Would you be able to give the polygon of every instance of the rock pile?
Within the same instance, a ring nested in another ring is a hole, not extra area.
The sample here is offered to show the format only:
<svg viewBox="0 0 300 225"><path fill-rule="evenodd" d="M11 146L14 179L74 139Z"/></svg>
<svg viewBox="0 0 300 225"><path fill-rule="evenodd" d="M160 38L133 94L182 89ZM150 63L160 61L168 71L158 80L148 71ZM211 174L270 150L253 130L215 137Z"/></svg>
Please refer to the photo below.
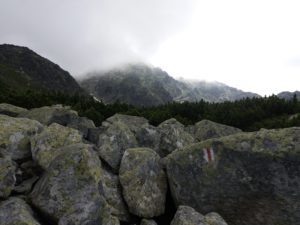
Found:
<svg viewBox="0 0 300 225"><path fill-rule="evenodd" d="M5 104L0 104L0 124L0 224L51 225L106 225L132 224L153 225L159 224L184 225L227 225L219 213L232 225L273 224L300 225L300 147L300 128L290 128L278 130L263 130L251 133L244 133L237 129L207 121L201 121L188 129L174 119L167 120L155 128L144 118L117 114L109 118L99 127L95 127L92 121L78 116L76 112L67 107L54 106L28 110ZM168 196L169 191L175 204L169 203ZM174 207L178 212L168 210Z"/></svg>

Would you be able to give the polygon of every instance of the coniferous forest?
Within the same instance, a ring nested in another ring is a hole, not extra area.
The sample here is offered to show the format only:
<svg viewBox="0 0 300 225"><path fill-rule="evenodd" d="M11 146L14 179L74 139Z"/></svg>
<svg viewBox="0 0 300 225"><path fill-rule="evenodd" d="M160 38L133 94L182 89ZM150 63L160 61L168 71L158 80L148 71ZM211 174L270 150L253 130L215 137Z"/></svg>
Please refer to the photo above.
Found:
<svg viewBox="0 0 300 225"><path fill-rule="evenodd" d="M152 107L138 107L120 103L110 104L106 105L93 99L92 97L85 95L69 95L59 92L35 91L29 90L22 92L7 90L3 85L0 89L0 102L4 102L27 108L41 107L47 105L61 104L71 106L74 110L78 111L80 115L92 119L98 127L103 120L117 113L146 117L152 125L156 125L170 118L175 118L182 123L186 125L193 124L203 119L207 119L216 122L240 128L244 131L254 131L263 128L269 129L274 128L281 128L295 126L300 126L300 103L296 96L289 100L282 99L274 95L269 97L257 98L248 98L233 102L214 103L210 103L203 101L193 103L189 102L177 103L171 103L164 105Z"/></svg>

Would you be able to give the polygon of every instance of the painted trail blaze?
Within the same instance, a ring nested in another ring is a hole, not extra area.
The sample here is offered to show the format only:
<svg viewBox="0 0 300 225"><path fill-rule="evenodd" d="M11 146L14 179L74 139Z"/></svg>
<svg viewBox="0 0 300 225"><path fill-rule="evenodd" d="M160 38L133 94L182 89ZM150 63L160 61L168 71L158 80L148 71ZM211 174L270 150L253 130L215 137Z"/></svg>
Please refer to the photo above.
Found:
<svg viewBox="0 0 300 225"><path fill-rule="evenodd" d="M214 151L212 147L208 148L203 148L204 158L206 161L207 162L209 162L214 161L215 157L214 156Z"/></svg>

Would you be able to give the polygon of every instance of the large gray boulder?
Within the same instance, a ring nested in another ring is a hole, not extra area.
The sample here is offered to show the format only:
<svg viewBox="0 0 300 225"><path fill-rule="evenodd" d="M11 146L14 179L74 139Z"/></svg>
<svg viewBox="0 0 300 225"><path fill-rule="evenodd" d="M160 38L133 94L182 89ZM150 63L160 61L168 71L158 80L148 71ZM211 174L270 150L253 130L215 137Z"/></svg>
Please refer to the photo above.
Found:
<svg viewBox="0 0 300 225"><path fill-rule="evenodd" d="M94 142L97 141L97 145L99 149L99 153L100 157L104 160L116 171L119 169L120 162L125 150L129 148L140 147L148 147L152 148L159 153L160 138L160 134L159 130L155 127L151 126L145 118L135 116L131 116L119 114L114 115L103 122L101 127L96 129L91 129L88 137L90 141Z"/></svg>
<svg viewBox="0 0 300 225"><path fill-rule="evenodd" d="M88 135L90 129L94 129L95 127L95 125L93 121L85 117L74 117L67 125L67 126L75 129L80 131L85 139Z"/></svg>
<svg viewBox="0 0 300 225"><path fill-rule="evenodd" d="M167 182L165 173L160 162L160 157L155 151L148 148L135 148L131 149L127 149L123 156L119 172L120 181L123 189L123 195L131 213L141 217L148 218L158 216L164 213L165 207L167 186Z"/></svg>
<svg viewBox="0 0 300 225"><path fill-rule="evenodd" d="M173 118L168 120L167 120L160 124L158 127L159 132L161 136L160 137L160 143L159 147L160 151L159 153L161 157L163 157L169 154L175 150L180 149L194 142L194 137L193 139L192 135L187 132L186 131L184 125L177 121L177 120Z"/></svg>
<svg viewBox="0 0 300 225"><path fill-rule="evenodd" d="M24 118L15 118L4 115L0 115L0 154L5 155L10 155L13 160L22 160L27 158L31 158L30 142L30 138L41 131L44 127L37 121Z"/></svg>
<svg viewBox="0 0 300 225"><path fill-rule="evenodd" d="M226 221L217 213L216 212L213 212L206 214L204 218L205 223L207 223L209 225L227 225Z"/></svg>
<svg viewBox="0 0 300 225"><path fill-rule="evenodd" d="M136 133L136 137L138 144L139 147L146 147L150 148L154 150L159 154L160 154L160 144L161 136L160 131L158 128L148 124L148 125L141 126L140 129Z"/></svg>
<svg viewBox="0 0 300 225"><path fill-rule="evenodd" d="M83 117L79 117L77 112L73 110L68 106L56 105L52 105L54 106L46 106L39 108L35 108L25 112L19 114L19 117L23 117L31 119L36 120L45 125L49 125L53 123L57 123L64 126L68 126L81 131L84 136L86 137L88 133L88 129L91 128L95 128L93 121Z"/></svg>
<svg viewBox="0 0 300 225"><path fill-rule="evenodd" d="M101 225L120 225L120 221L119 220L116 216L108 215L109 216L104 216L101 222Z"/></svg>
<svg viewBox="0 0 300 225"><path fill-rule="evenodd" d="M60 154L62 149L61 147L69 145L83 142L83 138L79 131L68 127L65 127L56 123L52 123L51 125L47 127L40 133L31 138L31 149L33 158L41 167L45 169L49 166L53 159L54 159Z"/></svg>
<svg viewBox="0 0 300 225"><path fill-rule="evenodd" d="M13 197L12 197L7 200L2 202L0 202L0 224L3 225L40 225L40 224L34 217L33 211L32 210L29 205L27 205L25 201L19 198Z"/></svg>
<svg viewBox="0 0 300 225"><path fill-rule="evenodd" d="M42 177L35 186L33 191L30 196L33 205L50 220L61 225L75 225L83 224L96 225L100 224L102 211L106 203L102 198L99 193L98 187L103 175L101 168L101 163L96 153L92 150L92 146L84 144L76 144L64 147L61 154L56 157L51 163Z"/></svg>
<svg viewBox="0 0 300 225"><path fill-rule="evenodd" d="M118 120L111 122L110 123L111 119L103 122L102 126L104 131L99 135L98 143L97 148L98 146L98 152L100 157L112 167L114 171L118 171L121 160L124 153L127 148L137 147L138 145L137 141L134 134L126 124Z"/></svg>
<svg viewBox="0 0 300 225"><path fill-rule="evenodd" d="M121 123L125 125L134 133L138 133L141 127L146 126L149 124L147 119L146 119L142 117L125 115L121 114L116 114L106 119L106 122L111 123Z"/></svg>
<svg viewBox="0 0 300 225"><path fill-rule="evenodd" d="M214 211L218 212L232 225L276 224L299 225L300 221L300 140L300 127L275 130L263 130L251 133L240 133L221 138L208 140L174 152L167 157L166 164L169 183L173 198L177 205L188 205L203 213Z"/></svg>
<svg viewBox="0 0 300 225"><path fill-rule="evenodd" d="M121 123L129 128L130 131L132 132L136 139L139 147L148 147L153 149L157 152L159 148L160 136L159 130L155 127L150 125L147 119L146 119L142 117L132 116L119 114L115 114L115 115L107 119L106 121L110 123Z"/></svg>
<svg viewBox="0 0 300 225"><path fill-rule="evenodd" d="M49 125L53 123L57 123L62 125L65 126L74 118L78 117L78 113L75 111L71 110L69 106L55 105L51 106L46 106L39 108L35 108L28 111L20 114L19 117L22 117L31 119L36 120L45 125Z"/></svg>
<svg viewBox="0 0 300 225"><path fill-rule="evenodd" d="M197 142L200 142L208 139L221 137L230 135L241 132L243 131L239 129L234 127L233 127L217 123L207 120L202 120L191 127L191 132Z"/></svg>
<svg viewBox="0 0 300 225"><path fill-rule="evenodd" d="M4 114L9 116L14 117L18 116L20 113L24 113L28 111L27 109L20 107L15 106L10 104L5 103L1 103L0 106L0 114Z"/></svg>
<svg viewBox="0 0 300 225"><path fill-rule="evenodd" d="M110 171L104 168L102 168L103 176L102 183L101 181L99 187L100 193L105 199L108 205L109 210L111 215L116 217L121 221L128 222L130 219L130 215L125 202L122 195L121 185L118 176L114 174Z"/></svg>
<svg viewBox="0 0 300 225"><path fill-rule="evenodd" d="M171 225L207 225L204 221L204 216L192 208L188 206L179 206L173 219L171 222Z"/></svg>
<svg viewBox="0 0 300 225"><path fill-rule="evenodd" d="M180 206L179 206L173 219L171 222L171 225L227 225L227 224L221 216L217 213L213 212L208 214L204 216L200 213L196 211L192 208L188 206L182 206L184 205Z"/></svg>
<svg viewBox="0 0 300 225"><path fill-rule="evenodd" d="M16 172L16 166L15 164L10 158L6 157L1 157L0 155L0 198L7 198L11 193L14 188L16 181L15 170Z"/></svg>

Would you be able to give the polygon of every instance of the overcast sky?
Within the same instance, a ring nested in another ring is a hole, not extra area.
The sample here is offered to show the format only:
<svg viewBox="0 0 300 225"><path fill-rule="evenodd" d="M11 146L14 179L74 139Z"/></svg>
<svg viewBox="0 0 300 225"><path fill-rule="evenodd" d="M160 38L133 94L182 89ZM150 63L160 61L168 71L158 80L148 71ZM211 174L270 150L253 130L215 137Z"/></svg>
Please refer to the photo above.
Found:
<svg viewBox="0 0 300 225"><path fill-rule="evenodd" d="M153 0L0 0L0 43L8 43L27 46L58 64L76 77L89 71L104 69L124 63L141 61L150 63L163 69L173 76L193 79L217 81L248 91L256 92L262 95L276 93L286 90L293 91L300 89L300 0L294 0Z"/></svg>

